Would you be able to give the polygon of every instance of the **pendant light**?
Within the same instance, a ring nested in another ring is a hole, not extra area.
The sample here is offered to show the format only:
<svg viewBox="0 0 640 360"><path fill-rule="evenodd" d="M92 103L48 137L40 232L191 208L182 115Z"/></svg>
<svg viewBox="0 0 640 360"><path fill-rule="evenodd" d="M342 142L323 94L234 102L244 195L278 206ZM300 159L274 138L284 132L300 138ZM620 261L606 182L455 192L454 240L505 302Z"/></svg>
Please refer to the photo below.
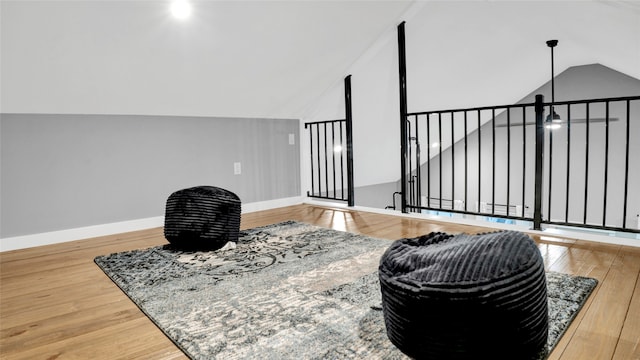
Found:
<svg viewBox="0 0 640 360"><path fill-rule="evenodd" d="M551 99L552 103L550 107L550 114L546 117L545 124L545 128L550 129L557 129L561 127L562 118L556 113L554 109L555 97L554 74L554 47L558 45L558 40L548 40L546 43L551 50Z"/></svg>

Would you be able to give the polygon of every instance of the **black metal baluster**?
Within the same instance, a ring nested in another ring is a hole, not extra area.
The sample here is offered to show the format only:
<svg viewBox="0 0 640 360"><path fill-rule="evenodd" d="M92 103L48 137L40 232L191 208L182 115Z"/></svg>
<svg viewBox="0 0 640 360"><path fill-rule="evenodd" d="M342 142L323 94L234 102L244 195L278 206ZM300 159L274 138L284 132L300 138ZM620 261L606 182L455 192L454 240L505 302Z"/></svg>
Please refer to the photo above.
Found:
<svg viewBox="0 0 640 360"><path fill-rule="evenodd" d="M587 213L588 191L588 182L589 160L589 139L590 121L589 103L586 103L586 126L585 157L585 188L584 195L583 224L586 225L587 223Z"/></svg>
<svg viewBox="0 0 640 360"><path fill-rule="evenodd" d="M414 119L416 132L416 152L417 160L416 158L417 166L417 171L416 169L417 179L416 183L417 185L417 206L422 208L421 197L421 158L421 150L419 138L419 120L417 115L414 115ZM420 209L419 212L423 212Z"/></svg>
<svg viewBox="0 0 640 360"><path fill-rule="evenodd" d="M507 203L507 216L509 216L510 200L510 139L510 131L511 123L510 114L511 108L507 108L507 190L507 197L506 195Z"/></svg>
<svg viewBox="0 0 640 360"><path fill-rule="evenodd" d="M452 110L451 115L451 148L452 170L452 180L451 200L452 202L451 207L452 211L454 209L455 199L455 151L454 120L454 114Z"/></svg>
<svg viewBox="0 0 640 360"><path fill-rule="evenodd" d="M314 179L313 158L313 136L312 125L308 126L306 126L310 124L305 124L305 128L306 128L308 127L309 131L310 145L310 159L311 179L311 195L315 195L314 183ZM309 196L309 192L307 192L308 197Z"/></svg>
<svg viewBox="0 0 640 360"><path fill-rule="evenodd" d="M535 110L536 127L535 156L535 163L534 208L533 230L541 230L542 216L542 200L543 178L543 160L545 131L543 120L544 112L543 95L536 95Z"/></svg>
<svg viewBox="0 0 640 360"><path fill-rule="evenodd" d="M609 149L609 121L610 123L609 114L609 101L606 101L605 106L605 153L604 176L604 180L603 203L603 213L602 226L605 227L606 225L607 201L608 185L608 171Z"/></svg>
<svg viewBox="0 0 640 360"><path fill-rule="evenodd" d="M430 186L431 182L430 169L430 161L431 157L430 154L431 150L430 127L430 114L428 113L426 114L427 126L427 137L428 141L427 154L427 195L427 207L431 209L431 201Z"/></svg>
<svg viewBox="0 0 640 360"><path fill-rule="evenodd" d="M477 113L478 119L477 117L478 133L478 199L477 201L478 205L477 207L478 213L481 213L481 111L477 109Z"/></svg>
<svg viewBox="0 0 640 360"><path fill-rule="evenodd" d="M442 128L441 113L438 113L438 128L439 136L438 140L439 146L439 208L442 209L442 154Z"/></svg>
<svg viewBox="0 0 640 360"><path fill-rule="evenodd" d="M523 150L522 161L523 166L522 175L522 217L526 216L525 215L526 201L525 195L526 185L526 107L523 106L522 109L523 116L522 131L523 140L522 145L522 152Z"/></svg>
<svg viewBox="0 0 640 360"><path fill-rule="evenodd" d="M464 174L465 172L464 179L464 211L468 211L467 207L468 199L467 195L468 195L468 169L467 146L467 140L468 136L467 129L467 111L464 111L464 149L465 169Z"/></svg>

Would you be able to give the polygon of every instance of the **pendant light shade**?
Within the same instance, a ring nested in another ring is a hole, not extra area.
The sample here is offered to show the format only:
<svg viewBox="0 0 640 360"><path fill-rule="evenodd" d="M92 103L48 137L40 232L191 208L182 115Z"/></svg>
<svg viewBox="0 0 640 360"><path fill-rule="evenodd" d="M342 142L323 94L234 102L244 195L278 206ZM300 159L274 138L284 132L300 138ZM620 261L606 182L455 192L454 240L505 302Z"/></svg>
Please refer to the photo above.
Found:
<svg viewBox="0 0 640 360"><path fill-rule="evenodd" d="M561 126L562 121L561 116L554 111L552 106L552 113L547 116L545 120L545 128L550 129L559 129Z"/></svg>

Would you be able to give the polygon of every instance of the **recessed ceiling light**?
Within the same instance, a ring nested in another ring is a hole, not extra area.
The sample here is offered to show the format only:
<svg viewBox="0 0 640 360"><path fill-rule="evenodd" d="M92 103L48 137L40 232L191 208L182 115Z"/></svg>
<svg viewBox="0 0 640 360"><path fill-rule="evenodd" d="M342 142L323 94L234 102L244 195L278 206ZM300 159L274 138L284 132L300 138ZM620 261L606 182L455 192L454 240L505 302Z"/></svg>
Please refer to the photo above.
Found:
<svg viewBox="0 0 640 360"><path fill-rule="evenodd" d="M182 20L189 18L191 14L192 10L191 4L185 0L174 0L171 4L170 8L171 14L176 18Z"/></svg>

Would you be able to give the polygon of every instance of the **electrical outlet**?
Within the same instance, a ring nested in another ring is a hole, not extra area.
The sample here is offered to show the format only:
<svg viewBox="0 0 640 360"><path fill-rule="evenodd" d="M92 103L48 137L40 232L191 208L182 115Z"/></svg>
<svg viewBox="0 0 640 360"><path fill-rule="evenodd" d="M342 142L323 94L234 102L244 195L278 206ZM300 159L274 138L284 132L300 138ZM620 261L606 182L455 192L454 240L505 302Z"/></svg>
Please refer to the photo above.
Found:
<svg viewBox="0 0 640 360"><path fill-rule="evenodd" d="M240 175L241 173L241 163L239 162L234 162L234 175Z"/></svg>
<svg viewBox="0 0 640 360"><path fill-rule="evenodd" d="M289 145L295 145L295 134L291 133L287 135L289 136L288 137Z"/></svg>

